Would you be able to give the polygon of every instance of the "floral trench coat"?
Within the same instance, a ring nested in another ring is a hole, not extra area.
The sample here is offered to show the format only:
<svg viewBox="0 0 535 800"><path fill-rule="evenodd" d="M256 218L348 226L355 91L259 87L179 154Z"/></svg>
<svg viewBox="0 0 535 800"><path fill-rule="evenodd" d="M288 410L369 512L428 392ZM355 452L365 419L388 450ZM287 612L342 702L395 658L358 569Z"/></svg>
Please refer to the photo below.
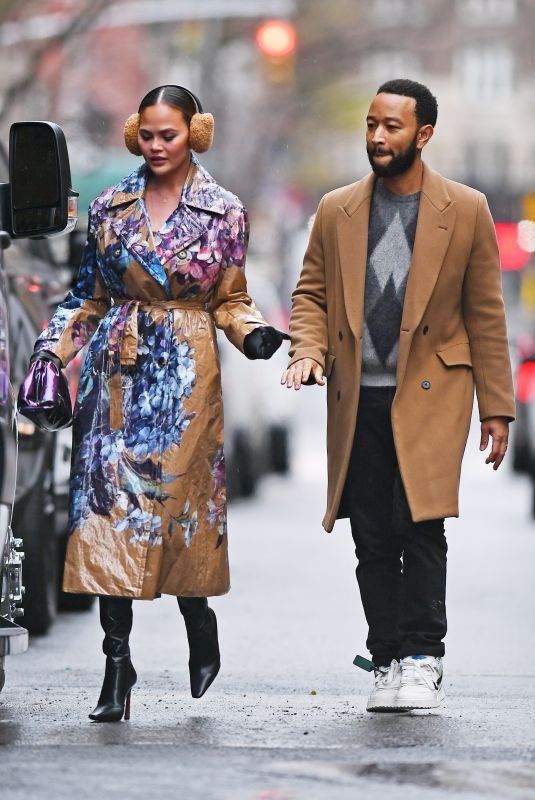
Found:
<svg viewBox="0 0 535 800"><path fill-rule="evenodd" d="M75 405L70 493L70 531L64 577L65 591L150 599L161 593L183 596L221 595L229 590L222 396L215 323L240 350L246 333L266 323L247 293L244 265L248 234L247 213L237 198L216 184L213 178L194 161L180 203L161 230L152 233L143 199L148 172L144 165L90 204L88 237L77 283L36 343L36 350L49 350L66 364L89 342Z"/></svg>

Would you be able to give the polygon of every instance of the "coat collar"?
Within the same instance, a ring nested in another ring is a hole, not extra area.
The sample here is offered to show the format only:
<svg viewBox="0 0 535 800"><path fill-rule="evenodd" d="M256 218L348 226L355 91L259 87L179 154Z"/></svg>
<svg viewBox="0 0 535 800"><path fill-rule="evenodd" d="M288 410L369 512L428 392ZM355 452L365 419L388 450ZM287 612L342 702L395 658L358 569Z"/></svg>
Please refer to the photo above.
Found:
<svg viewBox="0 0 535 800"><path fill-rule="evenodd" d="M224 214L226 209L225 202L225 190L221 188L210 174L199 163L194 155L191 156L192 168L189 181L183 190L181 202L188 207L217 214ZM112 208L128 204L141 199L144 195L149 174L149 168L143 164L119 183L115 188L107 205Z"/></svg>

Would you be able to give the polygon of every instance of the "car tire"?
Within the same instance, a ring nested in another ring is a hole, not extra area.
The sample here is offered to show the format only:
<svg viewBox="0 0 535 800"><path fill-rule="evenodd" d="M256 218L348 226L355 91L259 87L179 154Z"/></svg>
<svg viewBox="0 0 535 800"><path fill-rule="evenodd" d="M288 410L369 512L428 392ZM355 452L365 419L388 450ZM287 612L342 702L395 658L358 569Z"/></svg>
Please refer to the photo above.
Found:
<svg viewBox="0 0 535 800"><path fill-rule="evenodd" d="M30 633L40 635L47 633L57 614L57 539L54 529L54 514L47 513L45 484L47 471L43 470L36 485L14 505L13 528L16 537L22 537L25 556L23 567L23 580L25 591L23 606L24 612L23 623Z"/></svg>
<svg viewBox="0 0 535 800"><path fill-rule="evenodd" d="M234 455L233 460L236 473L238 489L238 496L247 498L253 496L256 490L258 479L258 469L255 463L253 450L247 436L242 430L235 434L233 453Z"/></svg>
<svg viewBox="0 0 535 800"><path fill-rule="evenodd" d="M512 467L513 472L520 474L529 472L530 460L530 456L529 449L526 445L516 444L513 437Z"/></svg>
<svg viewBox="0 0 535 800"><path fill-rule="evenodd" d="M269 432L270 452L270 462L271 470L277 474L285 475L289 473L290 468L289 447L289 438L288 429L282 425L272 425Z"/></svg>

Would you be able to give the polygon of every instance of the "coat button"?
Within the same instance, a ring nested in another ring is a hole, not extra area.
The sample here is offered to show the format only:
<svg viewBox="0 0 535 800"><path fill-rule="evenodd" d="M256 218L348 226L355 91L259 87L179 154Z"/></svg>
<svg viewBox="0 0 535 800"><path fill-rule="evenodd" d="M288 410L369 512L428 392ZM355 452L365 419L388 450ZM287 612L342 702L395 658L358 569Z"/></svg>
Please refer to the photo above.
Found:
<svg viewBox="0 0 535 800"><path fill-rule="evenodd" d="M429 331L429 326L427 325L425 325L422 332L423 332L423 335L427 335Z"/></svg>
<svg viewBox="0 0 535 800"><path fill-rule="evenodd" d="M338 332L339 340L342 341L343 339L343 335L342 331L340 331Z"/></svg>
<svg viewBox="0 0 535 800"><path fill-rule="evenodd" d="M421 387L425 390L429 390L431 387L431 383L429 380L425 380L421 382Z"/></svg>

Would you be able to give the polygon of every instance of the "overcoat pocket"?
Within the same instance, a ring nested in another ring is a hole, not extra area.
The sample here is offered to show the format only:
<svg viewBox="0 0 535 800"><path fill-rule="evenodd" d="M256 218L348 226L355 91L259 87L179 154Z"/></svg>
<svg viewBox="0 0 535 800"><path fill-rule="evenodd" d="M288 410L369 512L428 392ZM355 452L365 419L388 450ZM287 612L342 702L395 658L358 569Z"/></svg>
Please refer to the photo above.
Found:
<svg viewBox="0 0 535 800"><path fill-rule="evenodd" d="M462 366L472 367L472 361L471 357L470 346L468 342L462 342L450 346L441 350L436 353L438 357L446 367L459 366L464 365Z"/></svg>

